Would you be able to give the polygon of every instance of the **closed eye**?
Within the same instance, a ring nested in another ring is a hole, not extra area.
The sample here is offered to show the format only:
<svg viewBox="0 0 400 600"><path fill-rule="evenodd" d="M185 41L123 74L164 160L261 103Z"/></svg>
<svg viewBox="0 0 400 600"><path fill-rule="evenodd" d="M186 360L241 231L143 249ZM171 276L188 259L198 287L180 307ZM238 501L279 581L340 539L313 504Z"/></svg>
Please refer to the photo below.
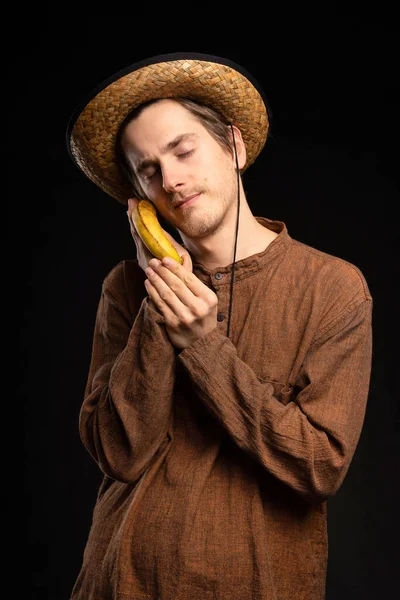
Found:
<svg viewBox="0 0 400 600"><path fill-rule="evenodd" d="M155 164L149 164L144 167L145 168L141 167L140 170L142 172L142 176L148 181L152 180L155 176L158 173L159 169L158 165L154 163ZM190 157L195 151L195 149L193 149L188 151L181 153L177 155L177 158L182 159L184 159Z"/></svg>
<svg viewBox="0 0 400 600"><path fill-rule="evenodd" d="M194 153L194 149L191 150L177 155L178 158L185 158L190 156Z"/></svg>
<svg viewBox="0 0 400 600"><path fill-rule="evenodd" d="M155 167L151 172L143 173L143 177L147 180L151 180L157 174L158 170L159 169Z"/></svg>

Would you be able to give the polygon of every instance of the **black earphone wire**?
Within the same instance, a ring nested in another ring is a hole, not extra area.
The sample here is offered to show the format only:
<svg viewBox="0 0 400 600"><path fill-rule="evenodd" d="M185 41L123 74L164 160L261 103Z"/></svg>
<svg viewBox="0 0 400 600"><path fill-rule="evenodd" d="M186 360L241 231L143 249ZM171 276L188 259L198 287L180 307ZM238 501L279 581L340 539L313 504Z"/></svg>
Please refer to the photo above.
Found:
<svg viewBox="0 0 400 600"><path fill-rule="evenodd" d="M236 255L238 235L239 222L240 202L240 173L238 164L238 160L233 127L234 126L230 125L232 132L234 149L236 162L237 176L238 203L237 215L236 232L235 239L234 256L232 270L232 274L230 290L230 301L228 319L227 332L227 336L229 339L230 332L231 314L232 310L233 296L233 288L235 268L236 259Z"/></svg>

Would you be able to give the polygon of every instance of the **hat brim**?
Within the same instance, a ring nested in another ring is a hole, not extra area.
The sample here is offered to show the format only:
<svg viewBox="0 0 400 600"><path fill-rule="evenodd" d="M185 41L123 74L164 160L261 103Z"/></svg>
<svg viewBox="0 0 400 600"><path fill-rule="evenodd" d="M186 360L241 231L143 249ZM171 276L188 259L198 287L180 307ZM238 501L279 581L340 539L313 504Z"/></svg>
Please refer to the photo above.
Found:
<svg viewBox="0 0 400 600"><path fill-rule="evenodd" d="M261 88L251 75L238 65L227 59L198 53L176 53L156 56L136 63L125 68L103 82L88 95L72 114L67 129L67 147L72 159L85 175L104 191L125 205L132 194L132 187L120 168L116 152L117 133L123 121L130 112L144 102L159 98L185 97L207 105L219 112L227 121L240 129L246 148L247 160L242 172L252 164L263 148L267 138L269 126L268 104Z"/></svg>

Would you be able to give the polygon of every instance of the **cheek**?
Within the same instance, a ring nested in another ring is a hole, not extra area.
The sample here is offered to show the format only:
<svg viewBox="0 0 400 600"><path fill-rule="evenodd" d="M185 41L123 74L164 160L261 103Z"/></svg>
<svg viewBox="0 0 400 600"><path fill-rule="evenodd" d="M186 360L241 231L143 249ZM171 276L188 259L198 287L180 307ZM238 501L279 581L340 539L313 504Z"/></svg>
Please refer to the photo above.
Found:
<svg viewBox="0 0 400 600"><path fill-rule="evenodd" d="M156 204L162 201L162 200L165 195L165 191L162 185L162 183L159 177L158 177L150 183L143 183L143 189L145 193L147 198Z"/></svg>
<svg viewBox="0 0 400 600"><path fill-rule="evenodd" d="M229 183L235 175L235 170L231 164L224 155L221 160L212 162L210 162L207 169L203 172L204 176L204 182L211 187L221 190L225 189L229 187Z"/></svg>
<svg viewBox="0 0 400 600"><path fill-rule="evenodd" d="M161 215L165 219L169 221L171 217L171 212L170 200L168 196L163 189L156 191L152 190L149 194L148 198L154 205L157 211L158 215Z"/></svg>
<svg viewBox="0 0 400 600"><path fill-rule="evenodd" d="M217 153L212 156L208 157L206 168L206 172L213 173L213 176L215 179L224 180L231 175L231 174L235 169L234 159L232 157L229 153L221 148L219 148Z"/></svg>

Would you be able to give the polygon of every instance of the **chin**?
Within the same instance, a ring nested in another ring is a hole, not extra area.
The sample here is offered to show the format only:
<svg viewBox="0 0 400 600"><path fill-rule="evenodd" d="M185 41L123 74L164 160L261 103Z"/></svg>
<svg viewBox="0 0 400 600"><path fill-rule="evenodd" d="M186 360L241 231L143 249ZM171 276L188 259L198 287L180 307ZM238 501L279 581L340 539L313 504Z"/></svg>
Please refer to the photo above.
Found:
<svg viewBox="0 0 400 600"><path fill-rule="evenodd" d="M214 219L201 219L203 220L196 219L186 222L178 229L180 233L192 239L200 239L214 234L219 228L221 223L221 219L216 219L214 215Z"/></svg>

